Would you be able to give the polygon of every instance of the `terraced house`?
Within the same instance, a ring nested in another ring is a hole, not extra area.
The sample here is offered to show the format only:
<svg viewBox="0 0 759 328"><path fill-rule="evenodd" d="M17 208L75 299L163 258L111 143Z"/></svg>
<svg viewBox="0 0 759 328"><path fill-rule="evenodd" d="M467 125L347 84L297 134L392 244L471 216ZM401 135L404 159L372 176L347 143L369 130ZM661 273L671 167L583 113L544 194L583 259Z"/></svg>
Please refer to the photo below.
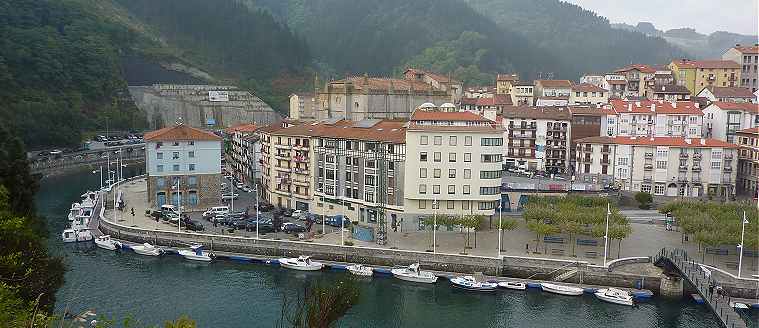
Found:
<svg viewBox="0 0 759 328"><path fill-rule="evenodd" d="M667 136L697 138L701 137L703 132L703 114L698 104L691 101L666 101L660 100L628 101L616 99L611 101L609 106L604 107L605 118L601 121L603 133L608 136Z"/></svg>
<svg viewBox="0 0 759 328"><path fill-rule="evenodd" d="M671 62L669 66L677 83L686 87L690 91L691 95L695 95L705 87L710 86L732 87L740 85L741 73L741 67L737 62L730 60L697 60L680 59Z"/></svg>

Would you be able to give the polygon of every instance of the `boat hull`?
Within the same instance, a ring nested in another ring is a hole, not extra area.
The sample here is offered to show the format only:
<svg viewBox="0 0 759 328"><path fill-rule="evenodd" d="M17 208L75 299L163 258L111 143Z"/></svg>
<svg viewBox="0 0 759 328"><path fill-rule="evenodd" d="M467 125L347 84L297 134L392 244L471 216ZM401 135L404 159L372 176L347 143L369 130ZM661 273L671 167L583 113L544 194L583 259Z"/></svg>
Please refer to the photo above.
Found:
<svg viewBox="0 0 759 328"><path fill-rule="evenodd" d="M542 284L541 286L544 291L556 294L570 296L579 296L583 294L584 290L580 288L562 286L558 286L554 287L553 285L547 284Z"/></svg>
<svg viewBox="0 0 759 328"><path fill-rule="evenodd" d="M162 253L160 248L149 248L147 249L143 247L145 246L131 246L132 250L137 254L147 256L158 256Z"/></svg>
<svg viewBox="0 0 759 328"><path fill-rule="evenodd" d="M405 281L419 283L426 283L431 284L436 282L438 278L434 275L430 276L426 275L410 275L404 272L406 271L401 269L401 271L395 270L391 270L391 272L395 278Z"/></svg>
<svg viewBox="0 0 759 328"><path fill-rule="evenodd" d="M498 286L502 288L516 290L526 290L527 287L525 283L517 282L501 282L497 284L499 285Z"/></svg>
<svg viewBox="0 0 759 328"><path fill-rule="evenodd" d="M496 284L468 284L459 282L452 279L451 282L453 287L465 290L479 292L492 292L496 290L498 285Z"/></svg>
<svg viewBox="0 0 759 328"><path fill-rule="evenodd" d="M361 268L354 266L348 266L346 269L352 274L357 276L364 277L370 277L374 274L372 268L366 267L359 267Z"/></svg>
<svg viewBox="0 0 759 328"><path fill-rule="evenodd" d="M120 248L120 245L117 244L112 242L110 243L98 242L96 239L95 243L97 247L108 250L116 250Z"/></svg>
<svg viewBox="0 0 759 328"><path fill-rule="evenodd" d="M285 259L280 259L279 262L280 266L290 269L302 271L318 271L322 269L323 269L324 264L318 262L314 262L313 261L311 265L299 265L292 263L289 261Z"/></svg>
<svg viewBox="0 0 759 328"><path fill-rule="evenodd" d="M205 255L187 254L179 254L181 255L186 259L188 260L204 262L209 262L213 259L209 256L204 254Z"/></svg>
<svg viewBox="0 0 759 328"><path fill-rule="evenodd" d="M616 304L629 306L633 306L634 304L632 299L620 299L606 296L601 293L595 293L595 296L599 299L603 301Z"/></svg>

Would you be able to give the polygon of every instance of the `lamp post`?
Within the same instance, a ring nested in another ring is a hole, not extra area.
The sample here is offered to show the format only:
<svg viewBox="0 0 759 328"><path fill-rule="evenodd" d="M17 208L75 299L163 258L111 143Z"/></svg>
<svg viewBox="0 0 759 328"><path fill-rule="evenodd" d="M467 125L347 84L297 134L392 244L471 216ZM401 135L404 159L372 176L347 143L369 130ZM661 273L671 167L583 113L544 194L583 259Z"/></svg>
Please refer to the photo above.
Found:
<svg viewBox="0 0 759 328"><path fill-rule="evenodd" d="M741 276L742 264L743 250L744 244L745 224L749 223L748 222L746 218L746 214L745 209L743 213L742 226L741 237L741 241L740 245L738 245L739 252L738 273L738 278L742 277Z"/></svg>
<svg viewBox="0 0 759 328"><path fill-rule="evenodd" d="M498 205L499 214L498 235L498 251L497 253L499 258L500 258L502 246L502 209L503 203L502 199L500 200L499 201L499 207Z"/></svg>
<svg viewBox="0 0 759 328"><path fill-rule="evenodd" d="M608 240L609 221L610 213L611 215L610 209L610 205L611 204L607 203L606 225L605 229L604 242L604 252L603 265L605 268L607 264L607 260Z"/></svg>
<svg viewBox="0 0 759 328"><path fill-rule="evenodd" d="M438 204L437 199L433 199L433 207L434 211L433 216L433 253L436 253L436 228L437 204Z"/></svg>

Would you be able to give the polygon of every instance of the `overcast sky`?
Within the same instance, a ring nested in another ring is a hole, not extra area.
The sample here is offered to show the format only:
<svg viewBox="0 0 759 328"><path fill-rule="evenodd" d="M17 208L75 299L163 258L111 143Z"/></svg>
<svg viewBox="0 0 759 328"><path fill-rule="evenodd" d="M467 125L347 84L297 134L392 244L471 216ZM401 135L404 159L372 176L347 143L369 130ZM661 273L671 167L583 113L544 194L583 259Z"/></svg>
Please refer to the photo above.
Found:
<svg viewBox="0 0 759 328"><path fill-rule="evenodd" d="M634 25L641 21L652 22L658 29L663 30L682 27L691 27L704 34L708 34L720 30L738 33L757 35L757 4L759 0L563 0L568 2L577 4L608 18L613 23L623 22Z"/></svg>

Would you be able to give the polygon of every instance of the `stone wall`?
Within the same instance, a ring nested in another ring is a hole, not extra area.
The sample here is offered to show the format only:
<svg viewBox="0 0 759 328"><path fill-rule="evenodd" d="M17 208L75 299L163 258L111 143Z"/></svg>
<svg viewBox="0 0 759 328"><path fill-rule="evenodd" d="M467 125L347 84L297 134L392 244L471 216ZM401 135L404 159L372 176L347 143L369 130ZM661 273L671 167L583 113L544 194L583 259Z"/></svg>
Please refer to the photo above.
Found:
<svg viewBox="0 0 759 328"><path fill-rule="evenodd" d="M194 175L197 179L197 185L191 187L188 182L187 176L179 176L180 180L179 184L182 191L182 205L185 210L190 212L197 211L203 211L214 206L218 206L221 195L221 174L208 174L204 175ZM163 176L159 177L151 176L147 178L147 195L148 205L156 208L157 200L157 193L163 190L166 194L166 204L171 204L172 180L174 176ZM188 196L190 191L196 191L198 195L198 205L190 205ZM164 185L160 189L157 182L159 178L164 178Z"/></svg>

